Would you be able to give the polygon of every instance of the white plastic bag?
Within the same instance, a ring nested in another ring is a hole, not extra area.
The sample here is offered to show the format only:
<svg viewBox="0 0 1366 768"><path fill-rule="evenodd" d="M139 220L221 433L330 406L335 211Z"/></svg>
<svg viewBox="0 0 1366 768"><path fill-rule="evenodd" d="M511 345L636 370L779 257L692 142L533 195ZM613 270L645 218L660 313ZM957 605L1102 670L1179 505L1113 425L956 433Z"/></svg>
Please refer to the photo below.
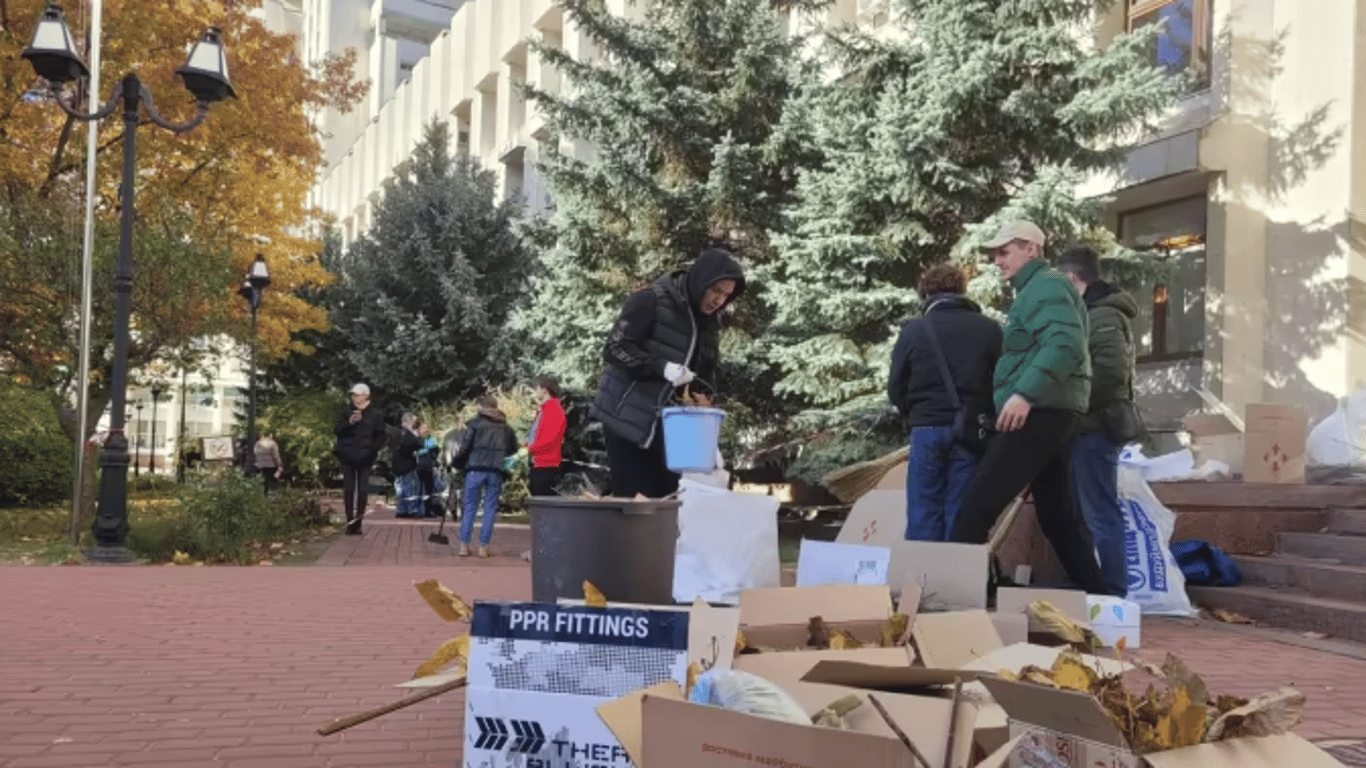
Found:
<svg viewBox="0 0 1366 768"><path fill-rule="evenodd" d="M736 604L741 590L781 586L777 528L778 501L775 497L735 493L685 478L680 482L681 504L678 514L679 535L676 550L673 596L677 602L690 603L699 597L708 602Z"/></svg>
<svg viewBox="0 0 1366 768"><path fill-rule="evenodd" d="M690 702L721 707L725 709L760 717L805 725L811 725L811 718L794 698L775 683L747 672L731 669L713 669L699 676L689 696Z"/></svg>
<svg viewBox="0 0 1366 768"><path fill-rule="evenodd" d="M1334 412L1320 422L1310 431L1306 445L1307 458L1309 466L1358 466L1366 463L1366 387L1361 387L1350 395L1340 399Z"/></svg>
<svg viewBox="0 0 1366 768"><path fill-rule="evenodd" d="M1184 577L1169 548L1176 516L1158 500L1143 477L1141 468L1132 464L1121 463L1118 470L1120 505L1124 514L1128 571L1128 600L1139 605L1143 613L1176 616L1195 616L1195 611L1185 591Z"/></svg>

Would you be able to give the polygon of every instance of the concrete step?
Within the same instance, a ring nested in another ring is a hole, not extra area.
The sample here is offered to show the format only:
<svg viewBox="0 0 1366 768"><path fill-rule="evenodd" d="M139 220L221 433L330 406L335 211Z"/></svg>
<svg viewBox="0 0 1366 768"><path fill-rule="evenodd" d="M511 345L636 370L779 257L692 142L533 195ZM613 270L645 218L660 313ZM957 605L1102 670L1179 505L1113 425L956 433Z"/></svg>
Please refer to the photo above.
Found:
<svg viewBox="0 0 1366 768"><path fill-rule="evenodd" d="M1262 586L1241 586L1237 587L1189 587L1188 591L1194 603L1200 607L1232 611L1268 625L1298 632L1319 632L1334 638L1366 643L1366 604L1311 596L1301 590L1279 589Z"/></svg>
<svg viewBox="0 0 1366 768"><path fill-rule="evenodd" d="M1360 509L1332 509L1330 513L1328 532L1343 534L1366 536L1366 510Z"/></svg>
<svg viewBox="0 0 1366 768"><path fill-rule="evenodd" d="M1366 605L1366 567L1341 565L1314 560L1282 556L1265 557L1243 556L1232 556L1241 571L1245 585L1252 586L1287 587L1300 590L1317 597L1361 602Z"/></svg>
<svg viewBox="0 0 1366 768"><path fill-rule="evenodd" d="M1327 533L1282 532L1277 534L1277 553L1299 557L1333 561L1345 565L1366 566L1366 537L1342 535Z"/></svg>

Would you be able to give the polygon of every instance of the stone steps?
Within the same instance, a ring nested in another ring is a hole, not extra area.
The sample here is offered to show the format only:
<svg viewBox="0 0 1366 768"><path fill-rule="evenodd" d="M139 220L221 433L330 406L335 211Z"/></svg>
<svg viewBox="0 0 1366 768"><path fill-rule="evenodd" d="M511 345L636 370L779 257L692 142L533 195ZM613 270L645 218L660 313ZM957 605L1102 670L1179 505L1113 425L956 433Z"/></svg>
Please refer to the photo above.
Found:
<svg viewBox="0 0 1366 768"><path fill-rule="evenodd" d="M1335 562L1343 565L1366 566L1366 537L1333 533L1311 533L1286 532L1277 534L1277 554Z"/></svg>
<svg viewBox="0 0 1366 768"><path fill-rule="evenodd" d="M1333 509L1330 513L1329 531L1334 533L1358 536L1366 536L1366 510L1354 509Z"/></svg>
<svg viewBox="0 0 1366 768"><path fill-rule="evenodd" d="M1244 585L1297 589L1316 596L1333 599L1366 602L1366 567L1335 564L1317 560L1278 556L1269 557L1233 556L1241 572Z"/></svg>
<svg viewBox="0 0 1366 768"><path fill-rule="evenodd" d="M1273 588L1268 586L1241 586L1237 587L1189 587L1190 596L1200 605L1207 608L1228 610L1271 625L1301 632L1316 632L1337 638L1366 643L1366 604L1360 601L1340 600L1314 596L1302 590Z"/></svg>

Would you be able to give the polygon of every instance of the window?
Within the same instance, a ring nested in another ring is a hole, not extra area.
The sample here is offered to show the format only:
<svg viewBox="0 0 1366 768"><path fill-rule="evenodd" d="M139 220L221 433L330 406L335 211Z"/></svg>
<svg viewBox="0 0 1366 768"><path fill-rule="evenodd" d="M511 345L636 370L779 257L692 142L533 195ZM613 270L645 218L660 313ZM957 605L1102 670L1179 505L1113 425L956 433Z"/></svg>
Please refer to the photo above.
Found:
<svg viewBox="0 0 1366 768"><path fill-rule="evenodd" d="M1207 200L1201 195L1128 212L1120 215L1120 239L1127 246L1146 252L1167 264L1167 275L1159 282L1150 280L1138 286L1133 296L1139 303L1140 312L1133 325L1139 361L1169 361L1202 357L1205 330L1206 250L1205 244Z"/></svg>
<svg viewBox="0 0 1366 768"><path fill-rule="evenodd" d="M1150 61L1174 75L1186 74L1192 78L1191 91L1207 90L1210 83L1210 51L1212 44L1212 27L1210 19L1210 0L1128 0L1127 15L1127 26L1130 32L1155 23L1164 23L1164 28L1158 35L1150 51Z"/></svg>

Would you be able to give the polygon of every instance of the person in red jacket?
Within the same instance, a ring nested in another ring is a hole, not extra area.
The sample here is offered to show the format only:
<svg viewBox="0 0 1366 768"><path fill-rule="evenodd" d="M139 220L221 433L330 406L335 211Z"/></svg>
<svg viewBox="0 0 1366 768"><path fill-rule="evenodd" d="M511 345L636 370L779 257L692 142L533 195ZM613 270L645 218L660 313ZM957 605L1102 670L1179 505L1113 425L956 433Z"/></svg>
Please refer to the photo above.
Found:
<svg viewBox="0 0 1366 768"><path fill-rule="evenodd" d="M560 390L557 380L551 376L543 375L535 380L536 392L539 408L525 445L530 457L529 484L531 496L557 496L554 487L559 477L562 458L561 450L566 431L567 421L560 400Z"/></svg>

